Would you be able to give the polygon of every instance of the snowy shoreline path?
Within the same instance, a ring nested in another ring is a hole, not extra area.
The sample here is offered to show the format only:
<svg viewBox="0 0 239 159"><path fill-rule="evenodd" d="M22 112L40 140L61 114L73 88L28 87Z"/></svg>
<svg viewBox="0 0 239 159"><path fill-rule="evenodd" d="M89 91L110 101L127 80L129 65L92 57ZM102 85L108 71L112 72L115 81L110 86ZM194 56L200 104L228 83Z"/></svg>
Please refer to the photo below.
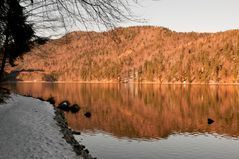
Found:
<svg viewBox="0 0 239 159"><path fill-rule="evenodd" d="M54 112L53 107L49 103L45 102L29 97L25 97L18 95L12 94L10 99L7 100L7 104L1 104L0 107L0 159L27 159L32 158L36 159L40 158L45 159L73 159L78 158L70 145L62 138L64 136L60 133L60 129L57 125L57 123L54 119Z"/></svg>

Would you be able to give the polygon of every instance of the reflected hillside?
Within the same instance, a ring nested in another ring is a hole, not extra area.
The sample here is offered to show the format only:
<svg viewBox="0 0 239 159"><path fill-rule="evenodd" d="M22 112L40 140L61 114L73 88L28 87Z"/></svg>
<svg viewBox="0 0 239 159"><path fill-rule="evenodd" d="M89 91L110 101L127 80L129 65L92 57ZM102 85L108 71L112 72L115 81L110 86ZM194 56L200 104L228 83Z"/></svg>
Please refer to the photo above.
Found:
<svg viewBox="0 0 239 159"><path fill-rule="evenodd" d="M66 113L66 117L70 126L74 129L82 131L95 131L97 130L104 131L118 137L139 138L147 139L154 138L164 138L173 133L177 133L190 132L188 133L202 132L217 133L223 135L227 135L235 137L239 137L239 87L233 86L202 86L196 85L192 86L158 85L131 85L105 84L54 84L21 83L17 84L9 84L8 87L23 95L31 95L35 97L41 97L46 99L52 95L58 103L64 100L69 100L72 104L76 103L81 106L81 110L76 114ZM92 114L92 118L85 118L84 113L89 110ZM207 124L207 118L211 118L216 121L211 125Z"/></svg>

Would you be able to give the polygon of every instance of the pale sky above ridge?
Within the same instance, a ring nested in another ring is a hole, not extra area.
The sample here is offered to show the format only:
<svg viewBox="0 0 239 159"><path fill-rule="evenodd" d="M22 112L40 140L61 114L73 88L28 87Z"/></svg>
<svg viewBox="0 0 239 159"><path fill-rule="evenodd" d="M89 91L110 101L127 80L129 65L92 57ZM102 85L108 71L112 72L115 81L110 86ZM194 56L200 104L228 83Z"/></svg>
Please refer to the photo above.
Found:
<svg viewBox="0 0 239 159"><path fill-rule="evenodd" d="M239 29L239 0L138 0L139 5L135 4L130 7L136 19L146 19L145 23L129 22L121 23L118 27L136 26L141 25L160 26L165 27L171 30L179 32L217 32L229 30L234 29ZM40 34L45 35L54 35L50 38L57 38L63 36L65 33L75 31L82 30L86 30L83 25L79 25L79 27L73 27L66 31L64 30L60 30L55 34L51 32L46 31ZM99 28L93 25L87 28L87 31L105 31L105 27Z"/></svg>
<svg viewBox="0 0 239 159"><path fill-rule="evenodd" d="M132 7L133 13L141 18L147 19L147 23L133 23L133 22L122 24L122 26L139 25L146 25L161 26L166 27L172 30L180 32L188 32L192 31L199 32L215 32L228 30L233 29L239 29L239 0L140 0L140 6Z"/></svg>

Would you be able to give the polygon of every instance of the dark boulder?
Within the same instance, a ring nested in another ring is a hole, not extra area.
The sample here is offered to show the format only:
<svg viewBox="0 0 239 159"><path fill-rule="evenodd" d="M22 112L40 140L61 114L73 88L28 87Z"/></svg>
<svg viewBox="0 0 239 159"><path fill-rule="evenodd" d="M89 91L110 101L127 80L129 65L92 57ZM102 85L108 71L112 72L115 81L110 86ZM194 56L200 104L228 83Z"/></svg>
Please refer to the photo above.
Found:
<svg viewBox="0 0 239 159"><path fill-rule="evenodd" d="M67 111L67 113L70 109L70 103L68 101L65 101L61 102L57 108L62 109L60 110Z"/></svg>
<svg viewBox="0 0 239 159"><path fill-rule="evenodd" d="M86 116L84 117L90 118L91 117L91 113L90 112L86 112L84 115Z"/></svg>
<svg viewBox="0 0 239 159"><path fill-rule="evenodd" d="M49 97L47 100L50 104L54 105L55 104L55 100L54 97Z"/></svg>
<svg viewBox="0 0 239 159"><path fill-rule="evenodd" d="M83 150L88 154L89 154L89 150L87 149Z"/></svg>
<svg viewBox="0 0 239 159"><path fill-rule="evenodd" d="M208 119L208 124L210 125L215 122L215 121L209 118Z"/></svg>
<svg viewBox="0 0 239 159"><path fill-rule="evenodd" d="M72 130L72 134L77 135L81 135L81 132L76 130Z"/></svg>
<svg viewBox="0 0 239 159"><path fill-rule="evenodd" d="M80 109L79 105L75 104L70 107L70 111L73 113L77 113Z"/></svg>
<svg viewBox="0 0 239 159"><path fill-rule="evenodd" d="M36 98L42 101L43 101L45 100L41 97L38 97Z"/></svg>

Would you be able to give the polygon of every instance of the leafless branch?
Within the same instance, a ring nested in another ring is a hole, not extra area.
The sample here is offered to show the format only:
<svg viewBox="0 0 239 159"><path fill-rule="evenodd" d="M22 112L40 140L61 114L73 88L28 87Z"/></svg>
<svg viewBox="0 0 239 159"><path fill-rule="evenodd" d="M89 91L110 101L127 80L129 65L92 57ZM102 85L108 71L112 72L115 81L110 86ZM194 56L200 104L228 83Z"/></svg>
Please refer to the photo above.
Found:
<svg viewBox="0 0 239 159"><path fill-rule="evenodd" d="M66 30L72 27L84 27L87 31L89 27L94 26L99 28L103 28L110 29L116 26L125 21L134 21L136 20L130 9L130 4L138 4L137 0L33 0L35 1L27 0L20 0L21 5L25 7L25 13L29 15L29 20L35 25L35 29L38 31L45 28L38 28L39 24L48 26L47 29L54 29L55 26L61 26Z"/></svg>

